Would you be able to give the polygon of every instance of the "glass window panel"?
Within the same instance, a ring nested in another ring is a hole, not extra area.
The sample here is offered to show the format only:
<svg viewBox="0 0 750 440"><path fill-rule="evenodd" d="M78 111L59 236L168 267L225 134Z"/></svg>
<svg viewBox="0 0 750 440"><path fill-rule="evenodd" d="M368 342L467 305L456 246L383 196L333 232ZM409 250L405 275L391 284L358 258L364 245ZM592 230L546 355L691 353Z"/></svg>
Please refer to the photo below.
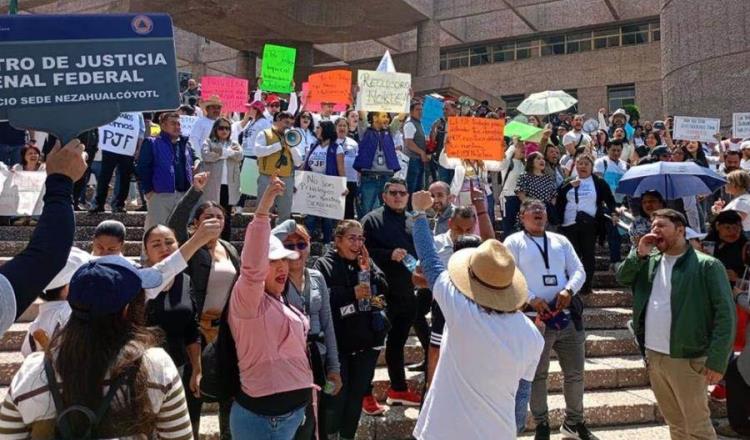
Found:
<svg viewBox="0 0 750 440"><path fill-rule="evenodd" d="M622 38L622 45L630 45L643 44L648 42L648 32L638 32L636 33L623 33Z"/></svg>
<svg viewBox="0 0 750 440"><path fill-rule="evenodd" d="M608 86L608 103L609 111L611 112L626 105L635 103L635 84L626 84L624 85Z"/></svg>
<svg viewBox="0 0 750 440"><path fill-rule="evenodd" d="M565 36L555 36L542 39L542 45L541 52L542 56L565 54Z"/></svg>
<svg viewBox="0 0 750 440"><path fill-rule="evenodd" d="M621 30L624 35L626 33L645 32L649 30L649 24L638 24L634 25L630 25L622 26Z"/></svg>
<svg viewBox="0 0 750 440"><path fill-rule="evenodd" d="M652 35L651 40L654 41L660 41L660 30L656 30L652 32Z"/></svg>
<svg viewBox="0 0 750 440"><path fill-rule="evenodd" d="M513 50L509 50L497 51L497 50L493 52L493 58L494 62L498 62L513 61L514 59L514 52Z"/></svg>

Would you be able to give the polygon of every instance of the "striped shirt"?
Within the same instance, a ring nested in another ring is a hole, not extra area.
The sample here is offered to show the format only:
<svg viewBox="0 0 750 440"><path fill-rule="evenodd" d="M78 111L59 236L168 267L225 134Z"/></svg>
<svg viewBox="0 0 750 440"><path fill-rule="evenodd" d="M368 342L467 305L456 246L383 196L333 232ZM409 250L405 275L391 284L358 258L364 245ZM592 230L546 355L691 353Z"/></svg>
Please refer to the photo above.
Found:
<svg viewBox="0 0 750 440"><path fill-rule="evenodd" d="M34 439L54 439L54 426L56 418L56 411L44 371L44 352L35 352L28 356L14 377L0 409L0 438L11 440L32 438L32 429L34 429ZM180 376L173 362L166 352L160 348L151 348L144 353L144 364L149 371L148 394L153 413L157 415L155 431L159 439L193 439L192 430ZM47 431L49 436L37 436L41 431ZM107 392L106 386L102 393Z"/></svg>

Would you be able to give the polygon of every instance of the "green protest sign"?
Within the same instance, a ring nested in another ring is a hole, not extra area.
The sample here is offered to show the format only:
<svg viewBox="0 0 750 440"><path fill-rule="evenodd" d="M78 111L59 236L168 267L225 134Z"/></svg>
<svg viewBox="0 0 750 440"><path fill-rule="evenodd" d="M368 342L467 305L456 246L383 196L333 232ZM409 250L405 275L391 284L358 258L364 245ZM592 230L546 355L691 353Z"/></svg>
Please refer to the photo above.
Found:
<svg viewBox="0 0 750 440"><path fill-rule="evenodd" d="M537 134L542 132L542 129L529 124L525 124L517 121L513 121L506 125L504 135L510 137L518 136L520 140L524 140L524 141L532 139Z"/></svg>
<svg viewBox="0 0 750 440"><path fill-rule="evenodd" d="M266 44L263 51L262 66L260 89L271 92L288 93L292 92L292 84L295 65L296 49L277 45Z"/></svg>

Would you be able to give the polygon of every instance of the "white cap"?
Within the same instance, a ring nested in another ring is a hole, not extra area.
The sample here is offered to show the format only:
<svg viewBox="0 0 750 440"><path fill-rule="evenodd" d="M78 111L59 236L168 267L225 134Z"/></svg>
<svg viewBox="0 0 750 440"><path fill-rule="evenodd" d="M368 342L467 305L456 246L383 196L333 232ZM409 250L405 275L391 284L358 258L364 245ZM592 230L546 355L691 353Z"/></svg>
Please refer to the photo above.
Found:
<svg viewBox="0 0 750 440"><path fill-rule="evenodd" d="M750 148L750 140L746 140L740 144L740 149L743 150L749 148Z"/></svg>
<svg viewBox="0 0 750 440"><path fill-rule="evenodd" d="M704 239L707 235L706 233L699 233L693 229L689 227L686 227L686 238L687 240L696 239L700 240Z"/></svg>
<svg viewBox="0 0 750 440"><path fill-rule="evenodd" d="M299 252L291 250L285 248L280 240L276 236L272 235L269 238L269 249L268 258L273 261L275 260L288 259L295 260L299 258Z"/></svg>
<svg viewBox="0 0 750 440"><path fill-rule="evenodd" d="M76 247L72 247L67 261L64 267L52 280L45 288L44 291L45 291L62 287L70 283L73 275L79 268L89 261L94 258L92 255Z"/></svg>

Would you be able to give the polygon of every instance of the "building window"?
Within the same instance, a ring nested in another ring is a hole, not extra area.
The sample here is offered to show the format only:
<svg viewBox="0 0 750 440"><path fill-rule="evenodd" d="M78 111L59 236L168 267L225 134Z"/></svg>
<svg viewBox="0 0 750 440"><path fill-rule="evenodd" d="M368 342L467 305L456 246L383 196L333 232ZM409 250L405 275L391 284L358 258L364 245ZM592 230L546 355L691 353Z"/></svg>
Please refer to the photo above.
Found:
<svg viewBox="0 0 750 440"><path fill-rule="evenodd" d="M470 49L471 54L470 57L470 65L475 66L490 63L490 56L489 51L487 46L482 46L480 47L475 47Z"/></svg>
<svg viewBox="0 0 750 440"><path fill-rule="evenodd" d="M651 40L652 42L659 41L660 41L660 24L659 22L655 22L650 24Z"/></svg>
<svg viewBox="0 0 750 440"><path fill-rule="evenodd" d="M565 36L554 36L542 39L541 51L541 55L544 56L565 54Z"/></svg>
<svg viewBox="0 0 750 440"><path fill-rule="evenodd" d="M501 96L502 100L506 103L506 114L512 117L516 116L518 113L516 109L522 103L525 98L525 94L518 94L514 95L509 95Z"/></svg>
<svg viewBox="0 0 750 440"><path fill-rule="evenodd" d="M622 46L629 45L644 44L649 42L649 24L642 24L638 25L630 25L621 27L622 33Z"/></svg>
<svg viewBox="0 0 750 440"><path fill-rule="evenodd" d="M620 46L620 31L619 27L614 29L610 29L598 31L593 31L593 43L595 49L601 49Z"/></svg>
<svg viewBox="0 0 750 440"><path fill-rule="evenodd" d="M614 112L617 108L622 108L626 105L630 105L635 104L635 84L624 84L622 85L618 85L608 86L607 95L608 93L608 107L610 112Z"/></svg>
<svg viewBox="0 0 750 440"><path fill-rule="evenodd" d="M449 69L465 67L469 67L469 52L468 48L463 50L453 51L447 53L447 65Z"/></svg>
<svg viewBox="0 0 750 440"><path fill-rule="evenodd" d="M515 43L506 43L504 44L498 44L493 46L493 61L498 62L513 61L515 58Z"/></svg>
<svg viewBox="0 0 750 440"><path fill-rule="evenodd" d="M448 65L447 60L447 54L443 53L440 57L440 70L446 70Z"/></svg>
<svg viewBox="0 0 750 440"><path fill-rule="evenodd" d="M539 40L528 40L517 42L516 47L516 60L531 58L540 56L540 45Z"/></svg>
<svg viewBox="0 0 750 440"><path fill-rule="evenodd" d="M570 34L566 36L566 53L570 54L588 51L592 50L592 36L591 32L584 32L580 33Z"/></svg>
<svg viewBox="0 0 750 440"><path fill-rule="evenodd" d="M571 96L576 99L578 99L577 93L577 89L564 89L563 91ZM568 108L565 112L570 113L577 113L578 109L577 104L574 104L574 105Z"/></svg>

